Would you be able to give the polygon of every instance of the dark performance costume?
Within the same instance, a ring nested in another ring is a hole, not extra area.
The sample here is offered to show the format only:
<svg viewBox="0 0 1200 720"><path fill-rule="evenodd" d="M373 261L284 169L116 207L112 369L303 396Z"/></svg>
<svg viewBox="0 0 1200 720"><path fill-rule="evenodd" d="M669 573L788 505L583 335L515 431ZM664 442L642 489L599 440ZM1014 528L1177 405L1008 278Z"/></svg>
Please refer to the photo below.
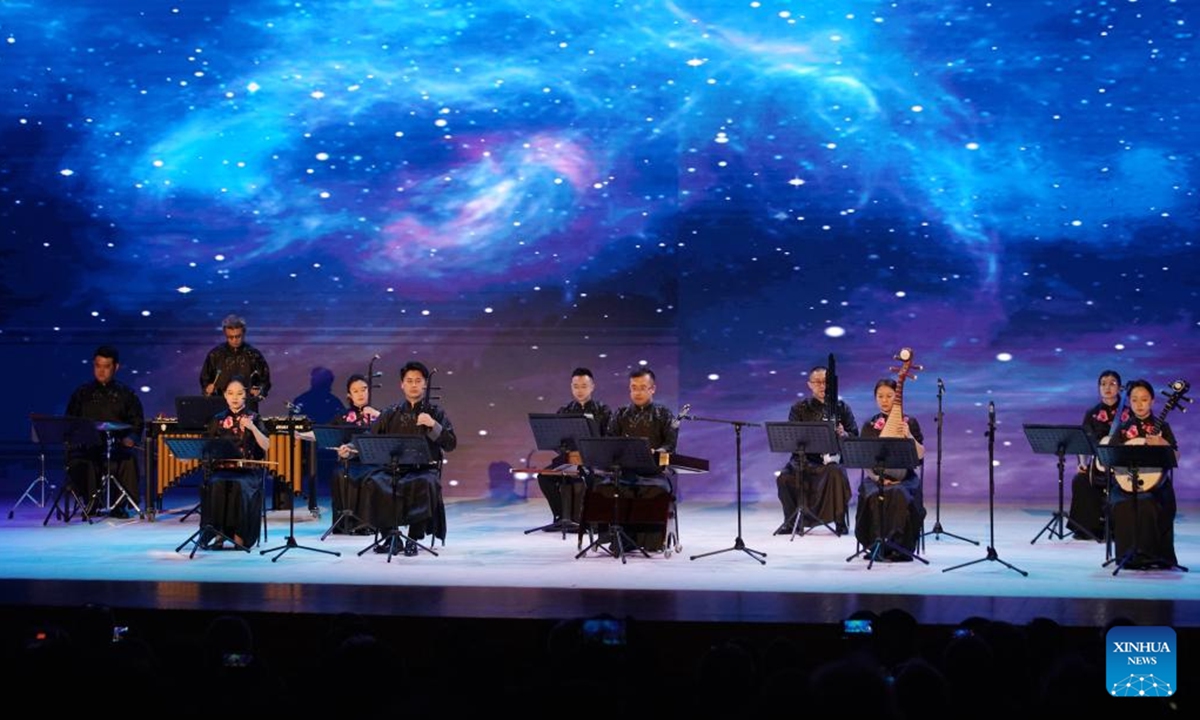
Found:
<svg viewBox="0 0 1200 720"><path fill-rule="evenodd" d="M236 377L241 377L246 384L248 390L254 386L260 389L259 399L267 397L271 387L270 369L262 353L251 345L243 342L238 348L232 348L225 342L211 349L206 357L200 373L199 381L202 394L209 383L215 383L214 394L220 396L230 381ZM246 397L249 404L257 401L249 392Z"/></svg>
<svg viewBox="0 0 1200 720"><path fill-rule="evenodd" d="M551 510L555 524L564 519L578 524L582 507L584 489L583 476L538 474L538 484ZM558 409L556 414L583 414L594 420L601 436L606 433L612 415L611 408L593 398L582 404L574 400ZM552 467L560 468L571 463L566 455L559 453L552 461Z"/></svg>
<svg viewBox="0 0 1200 720"><path fill-rule="evenodd" d="M392 468L373 466L363 481L362 493L366 495L368 523L382 532L404 525L408 526L407 537L419 541L428 534L444 541L446 536L446 521L440 481L440 461L444 453L453 451L457 445L457 439L449 418L441 407L424 401L415 404L403 401L384 410L371 428L372 435L423 435L429 446L429 452L435 464L428 466L402 466L396 469L394 488ZM417 424L417 418L423 412L429 414L440 427L429 429Z"/></svg>
<svg viewBox="0 0 1200 720"><path fill-rule="evenodd" d="M139 475L135 451L121 442L127 437L136 443L142 438L144 420L142 404L132 389L114 380L105 385L94 380L77 388L70 397L66 411L67 415L102 422L112 422L130 425L130 430L113 433L113 444L111 453L112 473L119 484L135 502L139 501ZM89 514L98 509L103 497L92 498L100 488L100 482L105 473L105 447L101 433L101 444L82 447L72 447L68 467L68 475L72 488L88 506L85 511ZM122 507L118 506L113 509L113 516L128 512Z"/></svg>
<svg viewBox="0 0 1200 720"><path fill-rule="evenodd" d="M777 533L788 534L792 532L791 524L799 506L802 491L807 509L823 523L833 524L839 536L847 532L850 487L846 472L838 463L825 464L820 454L793 455L777 477L778 493L785 519L785 526L778 529ZM818 422L824 419L825 403L813 397L796 402L790 409L788 422ZM857 436L858 430L852 411L845 402L838 400L837 421L849 436ZM810 517L803 521L806 527L814 525Z"/></svg>
<svg viewBox="0 0 1200 720"><path fill-rule="evenodd" d="M925 513L921 477L915 469L909 469L904 478L893 484L885 484L880 496L880 487L871 473L864 474L859 490L855 527L856 540L864 547L870 547L877 535L915 553ZM861 432L863 438L878 438L886 424L887 414L880 412L863 424ZM904 420L917 443L923 444L923 434L916 419L906 416ZM909 560L908 556L898 553L882 555L883 560ZM877 533L875 523L875 511L878 510L883 532Z"/></svg>
<svg viewBox="0 0 1200 720"><path fill-rule="evenodd" d="M662 509L662 522L626 522L623 527L639 546L649 552L663 550L666 535L669 506L675 490L675 471L667 466L656 473L643 475L624 470L618 483L614 484L611 478L594 486L595 493L607 497L607 501L601 499L600 515L612 500L614 490L624 499L633 500L635 508L640 505L644 511L633 510L635 519L650 515L656 518L660 504ZM678 430L673 413L663 405L651 402L643 406L629 405L620 408L612 415L605 435L615 437L641 437L647 440L652 451L674 453L678 439ZM595 472L605 471L605 468L591 468Z"/></svg>
<svg viewBox="0 0 1200 720"><path fill-rule="evenodd" d="M230 539L240 538L240 544L248 548L258 543L262 522L265 470L263 466L238 467L218 460L207 487L201 486L201 525L210 525ZM253 433L241 427L240 419L247 416L263 434L268 433L259 415L244 409L237 414L227 410L217 414L209 423L206 434L210 437L230 440L237 449L241 460L263 460L267 453L258 443ZM199 538L203 546L215 538L211 536Z"/></svg>
<svg viewBox="0 0 1200 720"><path fill-rule="evenodd" d="M337 524L334 529L334 534L362 534L370 532L370 526L365 523L369 512L366 496L362 491L364 479L377 468L365 465L354 455L340 463L331 480L331 510L335 518L340 518L343 511L348 511L362 523L356 527L356 523L349 521ZM352 407L344 410L331 420L330 425L344 426L348 429L369 430L371 423L360 407ZM348 432L349 437L343 439L347 443L353 438Z"/></svg>
<svg viewBox="0 0 1200 720"><path fill-rule="evenodd" d="M1149 567L1163 563L1169 566L1177 563L1174 545L1174 524L1176 513L1176 501L1171 470L1161 470L1165 475L1147 492L1138 492L1136 499L1136 513L1133 495L1114 483L1112 513L1116 558L1122 558L1135 546L1147 558L1155 558L1155 562L1134 561L1124 566L1128 568ZM1130 412L1130 418L1120 423L1111 443L1119 446L1150 435L1161 435L1173 451L1178 449L1177 441L1169 424L1152 416L1140 420Z"/></svg>
<svg viewBox="0 0 1200 720"><path fill-rule="evenodd" d="M1068 526L1079 539L1090 539L1084 531L1097 541L1104 542L1104 507L1107 495L1107 473L1096 471L1094 462L1086 469L1077 471L1071 481L1071 502L1068 515ZM1102 402L1089 409L1084 415L1082 425L1086 433L1099 444L1110 432L1119 404L1108 405ZM1122 419L1126 419L1131 415L1126 408Z"/></svg>

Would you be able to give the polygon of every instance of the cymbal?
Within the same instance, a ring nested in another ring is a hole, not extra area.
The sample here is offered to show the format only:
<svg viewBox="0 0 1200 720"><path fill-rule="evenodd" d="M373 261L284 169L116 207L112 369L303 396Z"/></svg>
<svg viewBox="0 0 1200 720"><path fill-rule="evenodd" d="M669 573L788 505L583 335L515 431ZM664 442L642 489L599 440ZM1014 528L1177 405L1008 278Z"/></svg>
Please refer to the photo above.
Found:
<svg viewBox="0 0 1200 720"><path fill-rule="evenodd" d="M98 431L105 432L111 432L127 430L131 429L133 425L117 422L104 421L97 423L96 428Z"/></svg>

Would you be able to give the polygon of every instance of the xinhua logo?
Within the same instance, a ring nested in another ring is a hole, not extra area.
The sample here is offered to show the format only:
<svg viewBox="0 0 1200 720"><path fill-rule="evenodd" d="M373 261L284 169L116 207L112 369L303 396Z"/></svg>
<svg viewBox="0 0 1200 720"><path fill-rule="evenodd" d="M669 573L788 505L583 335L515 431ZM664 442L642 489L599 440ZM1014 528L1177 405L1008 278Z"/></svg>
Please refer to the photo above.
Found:
<svg viewBox="0 0 1200 720"><path fill-rule="evenodd" d="M1163 697L1175 695L1177 687L1177 648L1175 631L1168 627L1140 627L1122 626L1109 629L1106 639L1106 680L1108 694L1117 697Z"/></svg>

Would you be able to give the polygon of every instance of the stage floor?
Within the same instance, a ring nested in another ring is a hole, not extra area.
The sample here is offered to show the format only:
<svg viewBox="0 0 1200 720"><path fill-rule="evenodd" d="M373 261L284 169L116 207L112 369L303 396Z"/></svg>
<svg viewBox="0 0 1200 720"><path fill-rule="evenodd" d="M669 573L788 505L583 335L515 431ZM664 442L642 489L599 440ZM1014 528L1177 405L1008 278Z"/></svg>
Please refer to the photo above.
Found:
<svg viewBox="0 0 1200 720"><path fill-rule="evenodd" d="M977 546L948 535L928 536L924 555L930 564L847 561L857 548L852 536L838 538L820 528L793 539L770 534L781 520L777 502L764 502L742 508L742 537L747 547L767 553L764 565L738 549L692 560L695 556L733 547L739 529L736 504L680 503L680 551L647 559L635 554L624 564L602 554L576 559L576 537L527 530L550 520L542 498L448 502L449 537L436 556L398 557L357 553L369 544L370 537L334 535L320 540L331 519L326 506L317 518L305 507L297 508L294 537L299 546L280 555L258 551L282 546L288 534L288 512L271 511L267 536L253 552L201 551L193 558L174 549L196 529L196 516L181 523L184 497L151 522L142 519L42 524L47 511L26 501L0 527L0 604L56 606L98 602L116 607L302 613L354 612L363 614L468 618L554 619L607 613L656 621L735 622L836 622L858 609L904 608L925 624L953 624L974 615L1019 622L1045 616L1071 626L1101 626L1116 616L1142 623L1189 627L1200 626L1200 583L1193 573L1174 571L1123 571L1114 577L1102 544L1037 535L1051 517L1054 506L1001 506L994 515L996 560L988 560L989 514L987 505L944 505L940 511L943 530L981 542ZM1181 507L1176 530L1177 555L1184 566L1200 558L1200 522L1195 507ZM933 506L926 527L933 527Z"/></svg>

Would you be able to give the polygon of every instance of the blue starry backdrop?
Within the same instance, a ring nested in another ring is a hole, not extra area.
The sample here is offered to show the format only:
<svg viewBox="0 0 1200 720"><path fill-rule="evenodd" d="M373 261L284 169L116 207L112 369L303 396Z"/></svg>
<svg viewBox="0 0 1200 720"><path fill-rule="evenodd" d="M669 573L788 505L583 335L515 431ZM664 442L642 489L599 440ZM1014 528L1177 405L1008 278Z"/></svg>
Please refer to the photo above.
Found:
<svg viewBox="0 0 1200 720"><path fill-rule="evenodd" d="M706 419L683 422L679 451L711 460L711 473L684 477L681 498L734 498L738 422L780 421L806 392L806 372L834 355L841 388L861 424L876 411L871 389L905 345L925 369L906 385L905 410L921 422L931 459L937 456L938 379L943 379L941 481L949 499L985 499L993 477L998 501L1045 503L1057 493L1055 458L1032 454L1022 423L1077 423L1096 398L1096 377L1107 367L1162 387L1178 378L1197 382L1197 349L1197 7L1173 0L1062 2L869 1L481 2L39 1L0 3L0 336L8 383L0 437L13 454L30 445L30 412L61 413L72 388L88 379L94 346L111 342L123 353L119 379L138 389L148 416L172 415L176 395L197 393L199 368L229 312L246 317L249 342L267 354L275 383L263 414L284 415L286 402L308 391L315 367L333 371L333 396L378 354L377 407L399 400L396 369L414 357L437 369L434 385L461 438L446 470L449 496L504 497L522 491L507 470L549 459L534 449L526 413L551 411L568 400L571 368L590 366L605 403L628 403L628 370L646 364L659 375L657 401ZM741 432L744 499L770 501L784 456L770 453L761 426ZM1195 477L1195 412L1170 416L1182 446L1181 478ZM996 406L997 432L989 466L987 404ZM1179 481L1181 497L1198 497L1195 483Z"/></svg>

